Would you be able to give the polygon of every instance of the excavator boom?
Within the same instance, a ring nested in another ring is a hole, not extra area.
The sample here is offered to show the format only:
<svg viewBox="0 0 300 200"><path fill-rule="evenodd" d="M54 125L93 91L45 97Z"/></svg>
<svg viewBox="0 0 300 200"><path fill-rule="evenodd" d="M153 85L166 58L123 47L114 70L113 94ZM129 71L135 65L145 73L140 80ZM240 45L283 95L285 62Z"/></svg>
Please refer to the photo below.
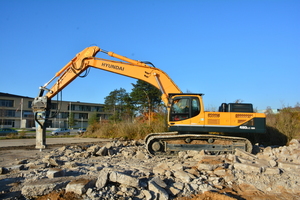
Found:
<svg viewBox="0 0 300 200"><path fill-rule="evenodd" d="M130 59L126 57L110 52L102 50L98 47L94 46L95 47L89 47L77 54L75 58L74 58L58 72L55 75L51 80L42 87L43 90L47 90L49 92L45 95L50 99L54 97L54 96L69 84L83 72L88 68L91 67L103 70L137 79L142 80L151 84L157 88L162 92L162 100L167 106L168 102L168 93L182 93L178 87L166 73L159 69L148 65L142 62ZM94 57L98 52L103 52L110 56L121 60L126 62L108 60ZM59 78L58 79L51 89L45 89L55 78Z"/></svg>

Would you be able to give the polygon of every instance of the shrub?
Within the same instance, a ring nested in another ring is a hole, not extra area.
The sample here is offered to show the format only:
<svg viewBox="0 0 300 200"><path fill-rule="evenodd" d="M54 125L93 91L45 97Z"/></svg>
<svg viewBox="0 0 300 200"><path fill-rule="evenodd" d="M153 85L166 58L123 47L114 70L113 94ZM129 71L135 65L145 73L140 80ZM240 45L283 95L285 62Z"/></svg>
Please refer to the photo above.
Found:
<svg viewBox="0 0 300 200"><path fill-rule="evenodd" d="M150 133L155 132L163 132L167 131L167 126L165 120L164 121L165 117L163 114L156 114L151 120L150 126L148 120L135 120L134 122L130 122L120 121L121 122L110 121L105 123L101 123L97 122L89 125L87 130L83 136L84 137L88 137L109 138L113 138L136 139L142 139L147 135Z"/></svg>
<svg viewBox="0 0 300 200"><path fill-rule="evenodd" d="M298 103L295 107L287 107L283 108L277 113L273 113L271 109L269 107L267 110L266 125L267 123L267 131L268 139L273 143L281 145L282 145L283 142L285 144L294 138L299 138L300 136L300 107Z"/></svg>

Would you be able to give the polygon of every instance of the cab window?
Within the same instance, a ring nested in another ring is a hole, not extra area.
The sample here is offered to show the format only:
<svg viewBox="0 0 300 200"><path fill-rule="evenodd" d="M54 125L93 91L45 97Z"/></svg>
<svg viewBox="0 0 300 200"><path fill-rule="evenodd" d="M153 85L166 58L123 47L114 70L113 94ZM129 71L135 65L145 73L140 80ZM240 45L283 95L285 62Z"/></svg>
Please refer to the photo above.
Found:
<svg viewBox="0 0 300 200"><path fill-rule="evenodd" d="M191 117L193 117L199 114L200 112L200 105L199 100L198 98L194 98L192 99L191 112Z"/></svg>
<svg viewBox="0 0 300 200"><path fill-rule="evenodd" d="M187 97L185 98L175 98L172 103L170 113L170 121L178 121L183 120L196 116L200 113L200 106L199 99L197 98L191 97Z"/></svg>

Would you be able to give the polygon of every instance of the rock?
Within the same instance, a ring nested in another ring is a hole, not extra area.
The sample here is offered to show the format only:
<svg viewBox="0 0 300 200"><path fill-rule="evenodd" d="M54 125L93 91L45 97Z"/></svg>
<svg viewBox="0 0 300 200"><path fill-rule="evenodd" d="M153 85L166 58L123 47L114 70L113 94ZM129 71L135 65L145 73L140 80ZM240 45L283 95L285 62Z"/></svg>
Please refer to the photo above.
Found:
<svg viewBox="0 0 300 200"><path fill-rule="evenodd" d="M153 198L152 193L151 195L150 191L146 190L142 190L142 192L145 196L145 199L148 200L152 200Z"/></svg>
<svg viewBox="0 0 300 200"><path fill-rule="evenodd" d="M165 163L159 163L156 165L157 167L162 169L165 170L170 170L170 167L168 167L173 165L173 163L167 163L163 162Z"/></svg>
<svg viewBox="0 0 300 200"><path fill-rule="evenodd" d="M48 165L52 167L57 167L62 164L64 164L62 162L56 159L50 157L50 156L46 156L48 157L45 157L42 161Z"/></svg>
<svg viewBox="0 0 300 200"><path fill-rule="evenodd" d="M195 192L198 191L199 186L197 185L199 184L191 183L189 184L193 192L194 190Z"/></svg>
<svg viewBox="0 0 300 200"><path fill-rule="evenodd" d="M183 190L184 188L184 184L182 183L176 182L178 183L174 183L173 186L180 190Z"/></svg>
<svg viewBox="0 0 300 200"><path fill-rule="evenodd" d="M287 147L285 146L279 148L280 150L280 155L279 156L283 158L286 158L290 156L290 153Z"/></svg>
<svg viewBox="0 0 300 200"><path fill-rule="evenodd" d="M97 145L94 145L90 147L87 149L87 152L89 152L93 155L97 154L95 153L101 148Z"/></svg>
<svg viewBox="0 0 300 200"><path fill-rule="evenodd" d="M109 142L105 144L105 147L108 149L112 148L114 145L114 143L113 142Z"/></svg>
<svg viewBox="0 0 300 200"><path fill-rule="evenodd" d="M101 170L99 174L98 178L96 182L96 187L99 189L104 188L102 187L106 187L105 186L108 181L108 179L109 173L105 170Z"/></svg>
<svg viewBox="0 0 300 200"><path fill-rule="evenodd" d="M154 196L154 199L163 200L168 200L169 198L169 196L166 190L157 185L154 181L150 180L148 185L148 189L152 192L153 192Z"/></svg>
<svg viewBox="0 0 300 200"><path fill-rule="evenodd" d="M214 156L203 156L203 157L198 163L197 169L200 171L212 171L218 167L222 166L223 163L218 157Z"/></svg>
<svg viewBox="0 0 300 200"><path fill-rule="evenodd" d="M62 152L66 150L68 148L65 146L61 146L63 147L56 149L61 152Z"/></svg>
<svg viewBox="0 0 300 200"><path fill-rule="evenodd" d="M236 150L235 148L235 152L234 154L240 158L243 158L249 160L254 160L258 158L256 156L252 154L247 152L244 150L237 148Z"/></svg>
<svg viewBox="0 0 300 200"><path fill-rule="evenodd" d="M181 190L175 187L173 186L175 185L171 185L169 188L169 191L172 196L174 196L178 195L181 191Z"/></svg>
<svg viewBox="0 0 300 200"><path fill-rule="evenodd" d="M273 175L281 174L280 173L280 169L276 167L272 167L270 168L266 168L264 174Z"/></svg>
<svg viewBox="0 0 300 200"><path fill-rule="evenodd" d="M193 167L189 169L184 170L190 174L196 176L194 177L199 177L200 175L200 173L196 167Z"/></svg>
<svg viewBox="0 0 300 200"><path fill-rule="evenodd" d="M166 184L163 180L159 179L161 178L157 176L153 178L152 177L151 181L154 182L159 186L163 188L166 188L168 186Z"/></svg>
<svg viewBox="0 0 300 200"><path fill-rule="evenodd" d="M300 140L294 139L293 139L289 142L289 146L296 146L294 147L299 148L300 146Z"/></svg>
<svg viewBox="0 0 300 200"><path fill-rule="evenodd" d="M199 153L200 155L200 152L195 150L188 150L187 153L188 157L194 157L198 155Z"/></svg>
<svg viewBox="0 0 300 200"><path fill-rule="evenodd" d="M218 176L225 176L226 174L226 170L224 168L220 167L218 169L217 167L214 171L214 175L215 174Z"/></svg>
<svg viewBox="0 0 300 200"><path fill-rule="evenodd" d="M64 162L64 167L66 168L70 168L68 169L73 168L74 168L78 166L76 162L66 162L65 164Z"/></svg>
<svg viewBox="0 0 300 200"><path fill-rule="evenodd" d="M244 172L245 173L261 173L262 171L262 167L256 164L252 164L240 163L234 163L234 167L236 170L240 170Z"/></svg>
<svg viewBox="0 0 300 200"><path fill-rule="evenodd" d="M124 150L122 151L122 155L125 157L123 158L130 159L137 153L131 149L129 150Z"/></svg>
<svg viewBox="0 0 300 200"><path fill-rule="evenodd" d="M182 170L178 170L180 171L175 171L174 174L175 177L179 179L184 183L188 183L192 180L191 179L190 175L186 172Z"/></svg>
<svg viewBox="0 0 300 200"><path fill-rule="evenodd" d="M182 164L178 163L175 164L171 166L170 165L170 170L176 171L180 171L178 170L182 171L184 169Z"/></svg>
<svg viewBox="0 0 300 200"><path fill-rule="evenodd" d="M76 194L81 195L85 193L86 193L87 189L95 186L95 179L77 179L79 180L74 180L67 184L66 188L66 192L74 192Z"/></svg>
<svg viewBox="0 0 300 200"><path fill-rule="evenodd" d="M26 198L30 198L40 196L45 195L55 190L63 189L70 181L69 180L65 180L61 178L55 178L51 179L43 179L35 181L27 182L24 185L21 190L22 195L26 197Z"/></svg>
<svg viewBox="0 0 300 200"><path fill-rule="evenodd" d="M139 180L135 178L119 172L115 171L114 171L112 172L111 172L109 176L109 180L112 182L116 182L122 184L134 187L139 187Z"/></svg>
<svg viewBox="0 0 300 200"><path fill-rule="evenodd" d="M273 167L277 166L277 162L273 160L271 160L268 162L271 167Z"/></svg>
<svg viewBox="0 0 300 200"><path fill-rule="evenodd" d="M24 165L22 164L18 164L20 165L15 165L7 167L6 166L7 171L14 171L23 170L24 169Z"/></svg>
<svg viewBox="0 0 300 200"><path fill-rule="evenodd" d="M185 151L179 151L178 153L178 157L184 159L187 157L187 152Z"/></svg>
<svg viewBox="0 0 300 200"><path fill-rule="evenodd" d="M266 147L263 151L262 154L268 156L272 156L273 154L272 148L269 146L270 147Z"/></svg>
<svg viewBox="0 0 300 200"><path fill-rule="evenodd" d="M290 171L299 172L300 168L300 164L291 163L287 162L278 162L278 167L282 169Z"/></svg>
<svg viewBox="0 0 300 200"><path fill-rule="evenodd" d="M166 171L166 170L158 166L155 166L153 169L153 173L157 175L164 175Z"/></svg>
<svg viewBox="0 0 300 200"><path fill-rule="evenodd" d="M97 195L95 191L94 192L92 188L88 188L86 192L86 195L90 198L92 199L96 197Z"/></svg>
<svg viewBox="0 0 300 200"><path fill-rule="evenodd" d="M51 168L47 173L47 177L50 178L60 177L64 176L65 172L64 170L57 168Z"/></svg>
<svg viewBox="0 0 300 200"><path fill-rule="evenodd" d="M253 164L254 162L254 160L251 160L245 159L241 157L237 157L236 160L236 162L249 164Z"/></svg>
<svg viewBox="0 0 300 200"><path fill-rule="evenodd" d="M104 146L100 148L100 150L95 153L96 155L101 156L107 156L108 154L108 149Z"/></svg>
<svg viewBox="0 0 300 200"><path fill-rule="evenodd" d="M117 152L117 151L113 149L108 149L108 156L112 156L118 153Z"/></svg>
<svg viewBox="0 0 300 200"><path fill-rule="evenodd" d="M23 164L27 164L28 160L24 159L26 160L21 160L17 162L18 165Z"/></svg>
<svg viewBox="0 0 300 200"><path fill-rule="evenodd" d="M140 160L145 159L146 155L141 151L138 151L135 156L136 156L137 159L142 159Z"/></svg>

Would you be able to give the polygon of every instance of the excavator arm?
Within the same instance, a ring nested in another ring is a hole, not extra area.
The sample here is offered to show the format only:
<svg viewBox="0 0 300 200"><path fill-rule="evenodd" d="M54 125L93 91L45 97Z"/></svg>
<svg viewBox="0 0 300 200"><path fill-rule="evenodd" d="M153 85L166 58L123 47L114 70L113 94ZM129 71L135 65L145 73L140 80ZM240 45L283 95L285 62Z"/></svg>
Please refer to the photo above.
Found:
<svg viewBox="0 0 300 200"><path fill-rule="evenodd" d="M79 53L59 71L55 75L54 77L43 86L41 86L38 96L34 100L32 106L34 113L37 128L36 135L36 148L42 149L45 148L46 138L46 126L49 115L51 104L51 99L61 91L82 73L90 67L93 67L99 69L142 80L158 88L162 93L161 99L167 106L169 102L167 94L174 93L182 93L175 83L171 79L166 73L159 69L151 66L143 62L135 60L110 52L105 51L96 46L92 46L85 49ZM116 61L98 58L94 57L99 51L122 61ZM54 83L51 88L47 88L53 81Z"/></svg>

